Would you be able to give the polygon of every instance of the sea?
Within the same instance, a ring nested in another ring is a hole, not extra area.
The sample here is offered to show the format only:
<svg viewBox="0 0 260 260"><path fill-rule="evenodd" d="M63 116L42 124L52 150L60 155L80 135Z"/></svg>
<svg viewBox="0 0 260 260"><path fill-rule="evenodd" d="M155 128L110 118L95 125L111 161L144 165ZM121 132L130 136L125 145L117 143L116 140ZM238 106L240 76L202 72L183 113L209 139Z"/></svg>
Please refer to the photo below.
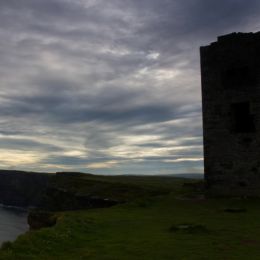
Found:
<svg viewBox="0 0 260 260"><path fill-rule="evenodd" d="M3 207L0 206L0 246L3 242L8 241L14 241L19 235L24 233L29 230L29 227L27 223L27 217L28 213L24 210L15 208Z"/></svg>

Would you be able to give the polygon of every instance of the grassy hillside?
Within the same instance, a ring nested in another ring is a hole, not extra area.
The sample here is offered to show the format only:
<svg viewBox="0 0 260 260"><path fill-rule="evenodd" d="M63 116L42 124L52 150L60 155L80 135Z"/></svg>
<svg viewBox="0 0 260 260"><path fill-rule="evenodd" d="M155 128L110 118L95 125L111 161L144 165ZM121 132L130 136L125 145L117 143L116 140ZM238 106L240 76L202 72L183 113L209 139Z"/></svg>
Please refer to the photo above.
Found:
<svg viewBox="0 0 260 260"><path fill-rule="evenodd" d="M127 202L110 208L63 212L59 212L56 226L26 233L22 235L12 244L6 243L0 253L0 259L65 259L131 260L136 259L144 260L201 259L260 259L260 201L256 199L203 199L199 186L188 184L195 182L176 178L144 177L120 177L82 176L74 177L73 183L81 186L80 191L84 192L88 185L83 188L82 183L93 183L88 192L102 193L101 187L105 188L105 194L118 199L121 192ZM66 181L62 183L67 188L68 183Z"/></svg>

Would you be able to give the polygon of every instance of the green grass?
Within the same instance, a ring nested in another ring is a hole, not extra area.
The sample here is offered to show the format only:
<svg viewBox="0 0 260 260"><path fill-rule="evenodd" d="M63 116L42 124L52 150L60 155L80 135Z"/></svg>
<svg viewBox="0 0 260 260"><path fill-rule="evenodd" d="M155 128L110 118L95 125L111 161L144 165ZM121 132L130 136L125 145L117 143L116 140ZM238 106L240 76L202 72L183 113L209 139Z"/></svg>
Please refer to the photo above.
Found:
<svg viewBox="0 0 260 260"><path fill-rule="evenodd" d="M51 228L46 228L36 231L32 231L20 236L13 244L8 243L0 252L0 259L29 259L60 259L65 260L82 259L115 260L129 260L138 259L142 260L205 259L225 259L229 260L236 259L260 259L260 200L256 199L241 200L237 199L211 199L203 200L194 198L186 199L187 195L193 195L193 191L181 189L184 180L171 178L143 177L115 177L111 178L93 177L87 177L106 182L121 184L136 185L147 190L153 189L159 191L153 195L148 196L144 192L143 196L136 197L129 202L111 208L59 213L59 219L57 225ZM195 228L188 232L172 228L188 224ZM228 208L244 208L246 212L236 213L224 212Z"/></svg>

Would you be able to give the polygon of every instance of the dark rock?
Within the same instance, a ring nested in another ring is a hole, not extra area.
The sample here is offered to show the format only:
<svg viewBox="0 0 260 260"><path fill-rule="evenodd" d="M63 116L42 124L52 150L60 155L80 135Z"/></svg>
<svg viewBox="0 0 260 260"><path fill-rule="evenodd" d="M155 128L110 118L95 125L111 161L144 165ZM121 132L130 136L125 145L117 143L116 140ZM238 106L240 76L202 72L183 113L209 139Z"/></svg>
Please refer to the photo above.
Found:
<svg viewBox="0 0 260 260"><path fill-rule="evenodd" d="M245 213L247 210L244 208L227 208L223 211L230 213Z"/></svg>
<svg viewBox="0 0 260 260"><path fill-rule="evenodd" d="M51 227L55 225L57 221L57 217L54 213L45 211L33 210L29 212L29 214L27 220L31 230L34 230L46 227Z"/></svg>

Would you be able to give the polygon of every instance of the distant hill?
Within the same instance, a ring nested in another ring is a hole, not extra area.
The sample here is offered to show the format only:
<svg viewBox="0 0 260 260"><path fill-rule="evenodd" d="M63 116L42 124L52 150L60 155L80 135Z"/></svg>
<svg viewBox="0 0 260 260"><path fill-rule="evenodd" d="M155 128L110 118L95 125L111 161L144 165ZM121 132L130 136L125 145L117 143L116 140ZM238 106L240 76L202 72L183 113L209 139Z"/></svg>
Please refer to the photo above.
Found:
<svg viewBox="0 0 260 260"><path fill-rule="evenodd" d="M200 173L184 173L182 174L176 174L166 175L168 176L181 178L194 179L204 179L204 174Z"/></svg>

